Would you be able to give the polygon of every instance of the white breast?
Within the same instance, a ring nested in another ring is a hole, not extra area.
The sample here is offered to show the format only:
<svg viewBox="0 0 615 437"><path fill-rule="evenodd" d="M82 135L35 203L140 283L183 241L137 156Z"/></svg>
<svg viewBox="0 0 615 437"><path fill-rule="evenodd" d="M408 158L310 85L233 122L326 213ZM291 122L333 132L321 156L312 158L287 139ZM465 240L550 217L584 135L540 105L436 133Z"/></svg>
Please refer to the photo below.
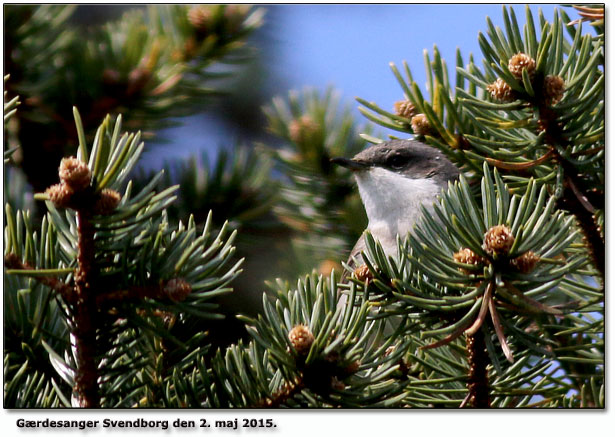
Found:
<svg viewBox="0 0 615 437"><path fill-rule="evenodd" d="M428 210L432 208L437 195L441 193L442 187L432 179L411 179L397 173L377 167L366 171L355 173L360 195L364 205L369 220L368 229L376 239L380 241L387 255L395 255L397 251L396 236L405 237L420 216L421 212L420 206L424 205Z"/></svg>

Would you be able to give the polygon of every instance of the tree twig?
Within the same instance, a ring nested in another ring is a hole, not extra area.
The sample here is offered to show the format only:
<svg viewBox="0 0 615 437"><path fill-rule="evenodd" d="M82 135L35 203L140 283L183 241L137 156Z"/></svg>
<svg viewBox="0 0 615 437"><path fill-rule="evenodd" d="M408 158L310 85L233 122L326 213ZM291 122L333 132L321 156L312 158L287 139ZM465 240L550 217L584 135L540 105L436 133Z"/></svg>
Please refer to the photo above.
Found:
<svg viewBox="0 0 615 437"><path fill-rule="evenodd" d="M28 276L36 280L40 283L52 289L57 292L69 303L74 303L76 296L74 287L52 276L42 276ZM36 270L27 263L23 263L15 254L11 253L4 256L4 262L5 266L10 269L21 270Z"/></svg>
<svg viewBox="0 0 615 437"><path fill-rule="evenodd" d="M466 336L466 348L468 355L469 373L468 375L469 379L467 384L469 395L467 402L464 401L464 405L467 404L474 408L490 408L489 384L488 371L487 367L489 363L483 331L479 329L476 333Z"/></svg>
<svg viewBox="0 0 615 437"><path fill-rule="evenodd" d="M300 392L305 386L302 380L298 379L293 383L288 383L270 397L263 399L258 403L257 407L262 408L262 407L269 408L278 408L285 402L296 394Z"/></svg>
<svg viewBox="0 0 615 437"><path fill-rule="evenodd" d="M75 287L77 298L74 306L75 316L75 324L73 332L76 339L77 366L74 389L81 407L90 408L95 408L100 406L100 396L98 388L98 366L96 332L97 308L94 292L95 274L93 267L95 254L94 239L94 227L90 220L89 213L83 210L77 210L78 251L78 266L75 276Z"/></svg>

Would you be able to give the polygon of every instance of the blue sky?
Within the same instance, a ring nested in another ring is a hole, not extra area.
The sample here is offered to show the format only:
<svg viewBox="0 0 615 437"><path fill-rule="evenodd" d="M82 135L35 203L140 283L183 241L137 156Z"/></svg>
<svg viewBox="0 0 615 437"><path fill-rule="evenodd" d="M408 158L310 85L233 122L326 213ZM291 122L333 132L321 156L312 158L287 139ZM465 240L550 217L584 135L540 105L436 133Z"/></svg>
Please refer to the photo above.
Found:
<svg viewBox="0 0 615 437"><path fill-rule="evenodd" d="M386 5L362 4L320 4L298 5L271 5L262 32L266 32L267 38L273 41L273 49L266 60L272 66L276 84L275 95L286 95L289 90L311 87L321 90L333 85L342 95L342 99L356 108L355 96L375 103L386 109L391 109L394 102L403 98L403 94L389 67L390 61L399 66L406 60L409 64L415 79L424 90L425 74L422 50L427 49L431 55L435 43L450 69L454 66L456 47L460 48L465 62L471 52L477 62L483 58L478 45L478 32L487 33L486 17L489 16L496 26L503 27L502 4L390 4ZM219 127L213 114L200 115L184 120L184 126L164 132L164 137L172 139L174 156L186 157L205 148L212 156L219 147L233 144L235 134ZM171 152L165 147L144 156L143 164L147 167L158 168ZM542 9L547 20L552 21L555 4L530 5L534 18L538 21L538 10ZM514 9L520 26L525 25L525 5L515 4ZM571 17L577 17L572 8L564 8ZM358 121L366 121L356 110Z"/></svg>
<svg viewBox="0 0 615 437"><path fill-rule="evenodd" d="M460 47L466 59L469 53L479 54L478 31L486 28L485 18L488 14L500 23L501 5L450 5L322 5L280 6L288 18L275 26L280 28L280 55L288 65L287 74L292 86L313 85L317 87L332 83L349 98L358 96L386 105L402 98L400 89L389 68L390 61L400 65L404 60L408 62L419 83L424 83L423 48L431 52L435 43L450 66L454 64L456 47ZM516 8L523 18L523 7Z"/></svg>

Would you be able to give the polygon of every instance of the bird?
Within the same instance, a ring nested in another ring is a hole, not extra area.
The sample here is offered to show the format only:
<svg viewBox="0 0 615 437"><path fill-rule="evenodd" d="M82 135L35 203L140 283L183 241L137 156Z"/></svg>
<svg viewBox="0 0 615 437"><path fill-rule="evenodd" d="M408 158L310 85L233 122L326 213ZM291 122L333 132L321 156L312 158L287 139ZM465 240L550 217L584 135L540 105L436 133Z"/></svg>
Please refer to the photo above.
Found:
<svg viewBox="0 0 615 437"><path fill-rule="evenodd" d="M452 182L459 178L459 170L441 151L417 140L409 139L401 139L381 143L368 147L351 158L339 157L330 160L334 163L349 169L353 172L368 220L367 230L381 245L387 256L397 256L397 237L405 238L422 215L421 206L431 211L438 195ZM352 269L361 265L362 261L361 252L366 249L364 232L352 249L347 264Z"/></svg>

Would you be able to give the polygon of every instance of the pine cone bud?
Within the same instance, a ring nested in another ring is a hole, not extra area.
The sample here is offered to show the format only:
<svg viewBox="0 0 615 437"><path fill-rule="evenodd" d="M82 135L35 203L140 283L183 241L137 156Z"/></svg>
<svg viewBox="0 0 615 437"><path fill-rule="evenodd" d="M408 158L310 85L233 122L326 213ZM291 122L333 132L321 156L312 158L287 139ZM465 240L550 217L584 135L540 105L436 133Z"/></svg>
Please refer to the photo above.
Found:
<svg viewBox="0 0 615 437"><path fill-rule="evenodd" d="M319 124L313 120L312 116L304 115L299 118L292 121L289 126L289 136L292 141L298 144L304 143L307 140L314 135L319 132L320 128Z"/></svg>
<svg viewBox="0 0 615 437"><path fill-rule="evenodd" d="M346 368L344 369L346 373L351 375L352 374L356 373L359 369L360 365L360 363L357 359L346 366Z"/></svg>
<svg viewBox="0 0 615 437"><path fill-rule="evenodd" d="M211 26L212 19L214 14L211 7L206 5L198 5L191 8L187 13L188 19L192 26L198 31L203 33L208 31Z"/></svg>
<svg viewBox="0 0 615 437"><path fill-rule="evenodd" d="M301 355L307 355L314 341L314 337L307 326L301 324L293 327L289 333L288 337L291 343L297 352Z"/></svg>
<svg viewBox="0 0 615 437"><path fill-rule="evenodd" d="M103 189L101 193L94 206L94 213L101 215L109 215L115 210L119 203L121 199L121 195L116 191L112 189Z"/></svg>
<svg viewBox="0 0 615 437"><path fill-rule="evenodd" d="M333 377L331 380L331 388L338 391L343 391L346 387L346 385L336 377Z"/></svg>
<svg viewBox="0 0 615 437"><path fill-rule="evenodd" d="M366 282L364 281L369 280L373 279L373 276L367 265L366 266L365 264L358 267L354 270L354 273L356 277L359 281Z"/></svg>
<svg viewBox="0 0 615 437"><path fill-rule="evenodd" d="M240 30L242 24L250 8L250 5L230 4L225 6L224 15L226 28L229 33L234 33Z"/></svg>
<svg viewBox="0 0 615 437"><path fill-rule="evenodd" d="M416 109L414 105L408 100L401 100L403 101L398 101L394 103L394 108L396 115L409 119L416 115Z"/></svg>
<svg viewBox="0 0 615 437"><path fill-rule="evenodd" d="M474 265L480 265L485 262L484 258L474 252L468 248L463 248L458 252L453 255L453 259L457 262L465 264ZM473 273L471 270L463 268L459 268L460 271L464 273L469 274Z"/></svg>
<svg viewBox="0 0 615 437"><path fill-rule="evenodd" d="M431 127L427 118L424 114L417 114L411 118L411 126L415 134L422 135L428 135L431 131Z"/></svg>
<svg viewBox="0 0 615 437"><path fill-rule="evenodd" d="M180 61L188 60L196 55L198 47L197 46L197 42L194 37L190 37L185 40L184 44L183 51L177 49L172 55L174 60L179 62Z"/></svg>
<svg viewBox="0 0 615 437"><path fill-rule="evenodd" d="M74 157L67 157L62 159L59 169L59 176L61 181L70 187L73 191L83 191L90 185L91 179L91 172L86 163L83 162Z"/></svg>
<svg viewBox="0 0 615 437"><path fill-rule="evenodd" d="M67 208L71 203L72 197L74 193L71 187L64 183L53 185L47 188L45 192L49 197L54 206L58 208Z"/></svg>
<svg viewBox="0 0 615 437"><path fill-rule="evenodd" d="M164 294L169 297L172 301L179 302L185 300L187 296L191 293L192 289L191 285L182 278L173 278L166 283L163 290Z"/></svg>
<svg viewBox="0 0 615 437"><path fill-rule="evenodd" d="M484 236L483 249L488 253L495 256L507 255L514 242L515 238L509 228L505 225L497 225L489 229Z"/></svg>
<svg viewBox="0 0 615 437"><path fill-rule="evenodd" d="M540 258L538 255L531 251L527 251L522 255L518 257L511 260L510 263L515 269L522 273L528 273L534 270Z"/></svg>
<svg viewBox="0 0 615 437"><path fill-rule="evenodd" d="M142 67L137 67L130 72L128 77L128 81L126 91L126 95L131 96L141 92L150 80L152 75L150 70L146 68Z"/></svg>
<svg viewBox="0 0 615 437"><path fill-rule="evenodd" d="M487 86L487 90L490 94L493 99L500 101L506 102L510 102L514 100L514 93L511 87L503 80L503 79L499 78L494 82Z"/></svg>
<svg viewBox="0 0 615 437"><path fill-rule="evenodd" d="M563 97L563 94L565 89L565 85L564 81L561 77L552 75L547 75L544 81L543 91L547 104L554 105L560 101Z"/></svg>
<svg viewBox="0 0 615 437"><path fill-rule="evenodd" d="M21 260L19 256L18 257L15 253L9 252L11 253L6 254L4 258L4 261L5 267L10 268L8 269L14 268L18 268L22 266Z"/></svg>
<svg viewBox="0 0 615 437"><path fill-rule="evenodd" d="M524 53L518 53L510 58L508 68L512 75L517 79L521 80L523 75L523 70L526 70L531 78L535 72L536 67L536 63L534 59L530 56Z"/></svg>

